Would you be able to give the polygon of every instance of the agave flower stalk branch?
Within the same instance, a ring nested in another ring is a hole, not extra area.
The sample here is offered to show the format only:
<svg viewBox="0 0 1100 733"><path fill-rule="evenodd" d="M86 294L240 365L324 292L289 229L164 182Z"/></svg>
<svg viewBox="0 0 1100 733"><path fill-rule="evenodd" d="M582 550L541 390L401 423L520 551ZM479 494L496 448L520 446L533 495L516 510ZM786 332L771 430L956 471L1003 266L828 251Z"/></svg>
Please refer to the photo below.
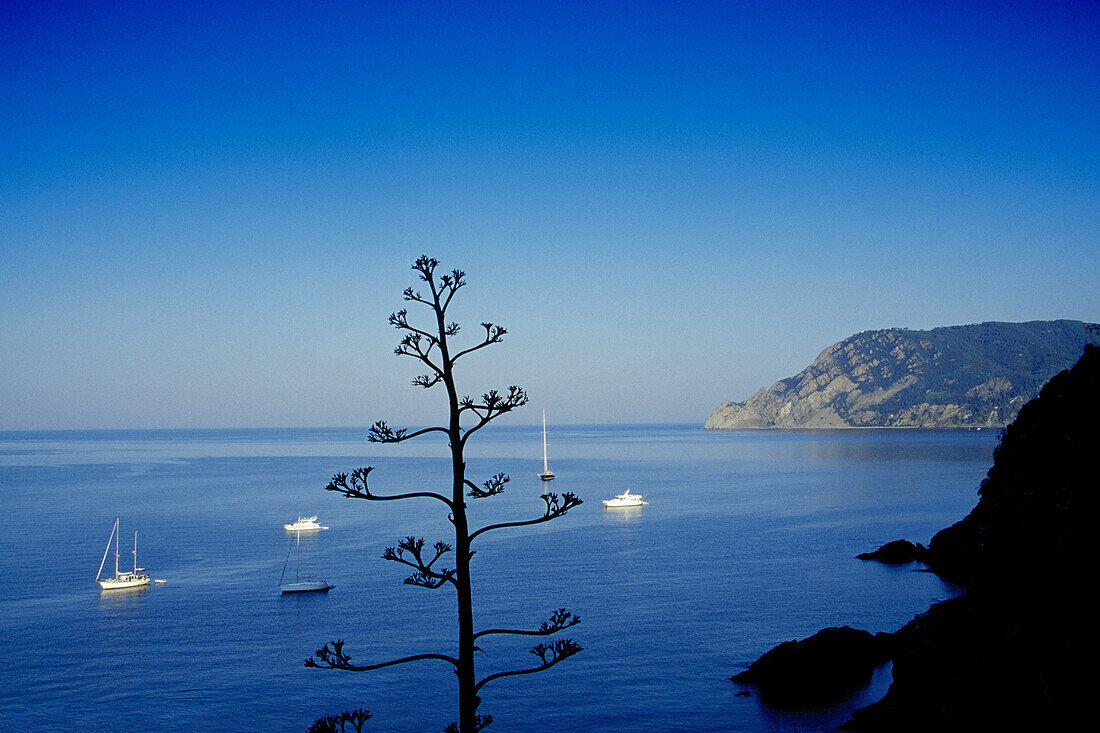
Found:
<svg viewBox="0 0 1100 733"><path fill-rule="evenodd" d="M546 503L546 509L544 515L535 519L500 523L483 527L472 533L469 538L471 542L474 538L485 532L510 527L528 526L552 520L564 515L571 509L583 503L581 499L571 492L565 492L560 497L554 493L543 494L540 498Z"/></svg>
<svg viewBox="0 0 1100 733"><path fill-rule="evenodd" d="M406 584L435 589L447 582L455 584L455 571L444 568L438 571L433 569L434 564L445 554L452 550L451 545L441 541L434 543L435 556L427 562L423 561L422 553L425 542L423 538L408 536L401 540L396 547L387 547L381 558L411 567L418 571L404 580ZM406 552L411 556L411 560L405 556Z"/></svg>
<svg viewBox="0 0 1100 733"><path fill-rule="evenodd" d="M549 645L542 642L528 651L540 658L541 664L532 668L500 672L487 676L475 685L474 691L476 695L484 685L492 681L506 677L536 673L550 668L584 649L572 639L563 639Z"/></svg>
<svg viewBox="0 0 1100 733"><path fill-rule="evenodd" d="M469 480L465 480L464 483L470 490L466 495L472 498L485 498L503 493L505 486L510 480L509 476L503 473L499 473L484 482L482 486L478 486Z"/></svg>
<svg viewBox="0 0 1100 733"><path fill-rule="evenodd" d="M357 498L375 501L389 501L413 498L431 498L442 502L453 509L453 502L443 495L428 491L407 493L391 495L379 495L371 492L367 484L366 477L374 467L367 467L356 469L350 476L345 473L336 473L324 489L342 494L347 498Z"/></svg>
<svg viewBox="0 0 1100 733"><path fill-rule="evenodd" d="M437 432L448 434L447 428L435 426L420 429L410 433L407 428L391 428L386 421L381 420L374 423L368 431L368 441L374 443L399 443L428 433Z"/></svg>
<svg viewBox="0 0 1100 733"><path fill-rule="evenodd" d="M414 661L427 660L431 659L445 661L457 667L458 660L446 655L434 653L419 654L370 665L356 665L351 663L351 657L343 650L344 640L333 641L327 644L304 662L306 667L326 669L338 669L352 671L369 671Z"/></svg>
<svg viewBox="0 0 1100 733"><path fill-rule="evenodd" d="M475 639L488 635L497 634L540 636L551 635L580 623L580 618L563 608L557 610L536 630L498 629L487 629L474 634Z"/></svg>

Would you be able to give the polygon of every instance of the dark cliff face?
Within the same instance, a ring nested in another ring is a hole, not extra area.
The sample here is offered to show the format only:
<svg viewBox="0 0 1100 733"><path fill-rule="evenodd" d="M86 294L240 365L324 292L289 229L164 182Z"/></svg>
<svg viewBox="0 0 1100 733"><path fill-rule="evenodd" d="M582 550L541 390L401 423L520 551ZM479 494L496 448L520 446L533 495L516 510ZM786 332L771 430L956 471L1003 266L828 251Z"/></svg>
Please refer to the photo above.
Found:
<svg viewBox="0 0 1100 733"><path fill-rule="evenodd" d="M873 656L856 657L852 639L893 660L893 683L883 699L857 712L844 728L861 731L1072 731L1097 729L1095 706L1100 640L1095 633L1096 539L1100 516L1100 346L1087 346L1075 366L1054 376L1005 431L973 511L961 521L935 535L928 548L896 541L867 557L900 562L917 556L940 574L966 586L966 595L936 604L893 634L832 636L828 648L812 639L781 645L782 654L770 653L737 679L759 685L762 697L783 700L819 685L805 679L809 670L820 681L857 662L864 666L850 677L858 683L876 662Z"/></svg>
<svg viewBox="0 0 1100 733"><path fill-rule="evenodd" d="M765 428L904 427L946 428L951 427L1001 427L1011 422L1021 408L1053 374L1072 365L1091 336L1085 323L1064 320L1021 323L987 323L920 331L900 329L861 332L824 350L812 364L800 373L759 391L743 403L725 402L716 409L704 427L718 429Z"/></svg>
<svg viewBox="0 0 1100 733"><path fill-rule="evenodd" d="M1100 347L1090 346L1074 367L1055 376L1005 432L991 468L981 486L979 503L968 517L935 535L923 557L935 571L964 584L969 591L962 597L933 606L893 635L894 682L884 699L858 712L847 727L857 730L1096 730L1094 703L1100 642L1095 635L1095 542L1100 515L1097 498L1100 488Z"/></svg>
<svg viewBox="0 0 1100 733"><path fill-rule="evenodd" d="M1053 377L1037 399L1026 405L1008 428L994 454L994 463L981 485L979 503L968 517L934 536L926 560L941 573L971 587L1008 583L1049 581L1055 575L1079 573L1092 565L1098 519L1097 504L1100 480L1100 347L1088 346L1076 366Z"/></svg>

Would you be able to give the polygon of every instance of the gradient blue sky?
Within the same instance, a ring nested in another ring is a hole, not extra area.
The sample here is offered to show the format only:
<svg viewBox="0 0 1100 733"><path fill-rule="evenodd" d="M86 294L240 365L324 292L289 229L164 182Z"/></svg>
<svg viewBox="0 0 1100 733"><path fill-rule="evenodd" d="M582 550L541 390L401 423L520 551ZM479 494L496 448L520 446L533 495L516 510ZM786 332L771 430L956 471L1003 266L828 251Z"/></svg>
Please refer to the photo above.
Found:
<svg viewBox="0 0 1100 733"><path fill-rule="evenodd" d="M469 273L455 315L472 339L483 319L502 323L511 335L460 375L470 394L516 382L528 388L533 405L511 422L536 422L543 407L553 423L703 421L721 399L739 399L805 367L825 346L863 329L1061 318L1100 321L1100 3L1011 3L459 3L115 2L72 4L4 0L0 25L0 429L366 425L378 418L415 425L439 418L441 396L409 387L415 364L391 355L397 335L386 323L422 252Z"/></svg>

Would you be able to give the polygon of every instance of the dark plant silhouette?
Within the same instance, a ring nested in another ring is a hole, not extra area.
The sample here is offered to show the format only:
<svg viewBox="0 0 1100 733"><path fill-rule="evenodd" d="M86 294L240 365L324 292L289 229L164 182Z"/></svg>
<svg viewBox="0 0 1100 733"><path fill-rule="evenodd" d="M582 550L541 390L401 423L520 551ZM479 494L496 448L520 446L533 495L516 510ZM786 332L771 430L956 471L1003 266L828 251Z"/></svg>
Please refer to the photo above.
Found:
<svg viewBox="0 0 1100 733"><path fill-rule="evenodd" d="M348 733L349 729L345 728L347 723L351 723L356 733L361 733L364 723L372 716L371 712L361 708L351 711L345 711L339 715L326 715L316 720L309 729L309 733Z"/></svg>
<svg viewBox="0 0 1100 733"><path fill-rule="evenodd" d="M392 427L382 420L371 426L367 439L377 443L396 443L432 433L446 434L451 452L452 484L448 492L421 491L384 495L374 494L368 485L370 466L335 475L325 488L351 498L381 501L427 498L444 504L454 531L453 542L437 541L428 548L425 538L408 536L385 550L381 558L408 566L412 571L404 583L430 589L452 587L457 598L458 646L455 654L423 653L373 664L354 665L341 640L329 642L306 661L306 667L364 671L420 660L440 660L453 666L458 682L459 720L446 729L455 733L477 733L492 722L492 716L478 714L481 688L493 680L546 670L583 649L572 638L538 644L529 650L538 660L532 667L490 674L478 680L475 673L475 641L489 635L549 636L577 624L581 619L564 609L555 610L538 629L474 629L470 569L473 541L481 534L502 528L532 525L556 519L583 502L572 492L543 494L544 513L530 519L493 524L471 531L468 525L465 498L483 499L503 493L510 477L500 472L479 485L468 479L463 455L468 439L496 418L528 403L526 391L513 385L504 392L490 390L477 399L457 394L453 370L457 360L501 341L507 331L496 324L481 323L484 333L476 344L458 350L449 340L460 332L459 324L446 322L447 311L456 293L466 284L464 272L457 270L436 277L437 260L422 255L411 267L428 289L426 295L410 287L404 291L404 300L427 307L434 317L432 325L421 328L410 322L407 308L391 314L388 322L404 334L394 353L420 361L427 371L413 380L413 385L428 389L443 384L449 408L447 425L413 430Z"/></svg>

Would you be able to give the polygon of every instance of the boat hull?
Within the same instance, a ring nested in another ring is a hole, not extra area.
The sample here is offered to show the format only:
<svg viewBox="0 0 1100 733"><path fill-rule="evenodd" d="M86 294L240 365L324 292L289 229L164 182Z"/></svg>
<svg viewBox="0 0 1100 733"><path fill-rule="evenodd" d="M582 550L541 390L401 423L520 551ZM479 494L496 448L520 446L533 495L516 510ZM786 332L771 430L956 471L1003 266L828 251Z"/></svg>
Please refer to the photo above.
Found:
<svg viewBox="0 0 1100 733"><path fill-rule="evenodd" d="M335 586L330 585L323 581L300 581L292 583L287 583L280 586L281 593L327 592Z"/></svg>
<svg viewBox="0 0 1100 733"><path fill-rule="evenodd" d="M97 581L103 590L116 590L139 587L148 585L151 582L149 576L140 576L102 579Z"/></svg>
<svg viewBox="0 0 1100 733"><path fill-rule="evenodd" d="M538 474L539 478L544 481L548 481L553 480L555 476L553 472L547 472Z"/></svg>

